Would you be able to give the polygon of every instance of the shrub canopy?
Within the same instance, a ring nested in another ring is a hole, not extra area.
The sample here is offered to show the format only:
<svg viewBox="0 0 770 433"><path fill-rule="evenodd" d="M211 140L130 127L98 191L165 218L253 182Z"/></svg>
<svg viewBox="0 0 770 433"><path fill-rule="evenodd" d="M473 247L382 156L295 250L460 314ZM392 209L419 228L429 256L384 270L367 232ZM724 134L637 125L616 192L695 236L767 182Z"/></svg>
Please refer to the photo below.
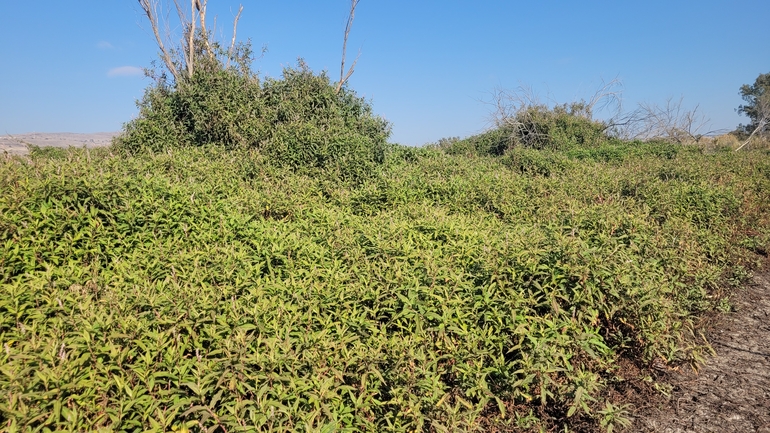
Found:
<svg viewBox="0 0 770 433"><path fill-rule="evenodd" d="M373 166L382 162L385 144L390 133L390 123L373 114L370 103L345 86L338 93L325 72L316 75L301 60L296 68L286 68L281 78L261 80L246 68L225 67L221 62L201 68L191 77L171 83L162 76L151 86L147 88L143 97L137 104L140 111L138 117L124 125L124 133L115 140L115 148L133 154L150 151L155 152L181 147L219 145L228 148L256 148L274 163L298 169L317 168L337 170L344 177L359 178L372 170Z"/></svg>
<svg viewBox="0 0 770 433"><path fill-rule="evenodd" d="M531 105L523 107L511 117L503 120L495 129L461 140L444 140L438 145L451 154L473 154L489 156L501 156L511 149L517 147L542 150L567 150L598 147L610 140L606 133L606 124L590 119L590 113L583 102L548 107L544 105Z"/></svg>

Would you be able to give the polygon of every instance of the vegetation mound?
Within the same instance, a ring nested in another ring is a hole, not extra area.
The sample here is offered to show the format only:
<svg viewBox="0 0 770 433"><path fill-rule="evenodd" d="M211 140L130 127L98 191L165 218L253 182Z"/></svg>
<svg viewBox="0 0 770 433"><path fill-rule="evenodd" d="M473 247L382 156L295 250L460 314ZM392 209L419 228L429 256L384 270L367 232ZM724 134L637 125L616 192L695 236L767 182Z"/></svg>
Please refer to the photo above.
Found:
<svg viewBox="0 0 770 433"><path fill-rule="evenodd" d="M255 149L274 164L300 170L315 169L331 169L344 178L358 179L369 175L382 162L390 127L385 120L373 114L370 104L346 87L337 90L325 73L315 74L301 61L298 67L285 69L282 78L263 80L241 68L226 68L219 64L209 68L201 68L194 76L171 83L161 79L147 89L139 104L139 116L125 125L125 132L115 140L115 149L132 154L211 145L221 146L228 149Z"/></svg>
<svg viewBox="0 0 770 433"><path fill-rule="evenodd" d="M500 156L514 148L559 151L599 147L610 140L606 133L607 126L601 122L591 119L590 112L585 103L580 102L549 107L542 105L528 105L520 108L514 114L499 121L496 127L486 132L463 139L452 139L440 141L439 146L451 154L473 154L487 156Z"/></svg>
<svg viewBox="0 0 770 433"><path fill-rule="evenodd" d="M548 175L513 170L505 158L453 155L433 149L390 148L379 171L358 183L339 182L336 172L305 173L267 161L258 150L191 145L166 152L111 153L76 150L0 161L0 259L0 416L4 430L152 431L453 431L573 428L589 425L611 429L627 424L630 409L615 391L637 379L621 365L664 368L698 361L705 348L694 332L698 313L729 306L729 289L747 276L755 254L770 251L770 168L766 154L757 151L702 153L695 148L666 153L661 143L626 158L577 157L544 153L566 163Z"/></svg>

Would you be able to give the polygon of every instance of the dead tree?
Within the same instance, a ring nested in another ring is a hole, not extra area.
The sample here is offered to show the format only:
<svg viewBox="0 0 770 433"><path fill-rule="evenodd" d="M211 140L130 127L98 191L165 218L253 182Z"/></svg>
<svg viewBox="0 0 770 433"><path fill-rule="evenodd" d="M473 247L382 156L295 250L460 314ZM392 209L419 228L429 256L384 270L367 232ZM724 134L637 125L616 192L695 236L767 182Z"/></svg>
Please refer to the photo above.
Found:
<svg viewBox="0 0 770 433"><path fill-rule="evenodd" d="M513 90L497 87L491 92L492 100L483 102L494 107L489 119L496 127L502 127L517 122L517 118L532 108L552 109L555 104L554 102L543 102L530 86L520 86ZM622 105L622 83L617 78L607 82L603 82L588 100L581 99L562 105L573 115L585 118L589 120L594 120L595 111L609 112L611 116L609 123L613 122L619 115Z"/></svg>
<svg viewBox="0 0 770 433"><path fill-rule="evenodd" d="M212 61L216 60L216 53L212 45L211 35L207 27L207 0L190 0L189 13L185 12L186 7L180 2L185 0L173 0L179 22L183 31L180 44L173 42L168 21L161 23L160 17L164 9L162 0L138 0L140 7L148 19L163 61L166 67L176 82L191 78L195 73L200 54L204 53ZM228 53L227 66L233 55L237 26L243 7L241 6L234 20L232 41ZM161 25L165 25L165 36L161 36ZM202 48L196 45L202 42Z"/></svg>
<svg viewBox="0 0 770 433"><path fill-rule="evenodd" d="M235 48L236 40L237 27L239 19L243 10L243 6L240 4L238 12L234 19L233 25L233 29L232 38L230 46L228 50L228 55L227 62L225 66L226 68L229 67L231 61L233 57ZM264 54L264 47L263 52Z"/></svg>
<svg viewBox="0 0 770 433"><path fill-rule="evenodd" d="M720 132L715 130L706 131L710 120L698 110L701 108L697 105L691 110L683 108L683 98L676 100L669 98L664 105L654 104L645 102L639 103L636 109L619 116L612 130L613 134L623 139L634 140L649 140L658 139L671 140L677 143L698 143L702 137Z"/></svg>
<svg viewBox="0 0 770 433"><path fill-rule="evenodd" d="M140 6L149 20L152 30L159 48L161 52L161 56L167 68L176 81L180 76L169 52L164 43L164 39L160 34L160 25L158 17L160 4L158 0L139 0Z"/></svg>
<svg viewBox="0 0 770 433"><path fill-rule="evenodd" d="M351 4L346 26L343 42L341 63L340 72L340 79L336 88L336 93L340 92L344 84L350 77L353 74L355 66L360 56L360 52L346 73L345 72L346 48L349 36L352 26L355 14L355 10L360 0L351 0Z"/></svg>

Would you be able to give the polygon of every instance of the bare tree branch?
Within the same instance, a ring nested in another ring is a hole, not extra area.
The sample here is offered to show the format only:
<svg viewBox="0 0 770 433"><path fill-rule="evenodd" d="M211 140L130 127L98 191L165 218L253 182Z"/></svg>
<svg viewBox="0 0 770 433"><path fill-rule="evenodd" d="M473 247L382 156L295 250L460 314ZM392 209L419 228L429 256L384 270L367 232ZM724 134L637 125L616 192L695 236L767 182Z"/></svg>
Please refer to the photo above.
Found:
<svg viewBox="0 0 770 433"><path fill-rule="evenodd" d="M611 126L613 134L623 139L639 139L643 140L660 139L672 140L678 143L699 142L702 137L715 133L717 131L703 131L710 122L708 118L699 112L700 106L696 105L692 110L683 109L683 98L676 100L669 98L663 106L645 102L639 103L637 109L619 116Z"/></svg>
<svg viewBox="0 0 770 433"><path fill-rule="evenodd" d="M243 6L240 5L238 12L234 20L233 29L233 34L230 46L228 52L228 57L226 67L229 67L230 62L232 58L235 47L236 40L237 26L239 19L243 10Z"/></svg>
<svg viewBox="0 0 770 433"><path fill-rule="evenodd" d="M612 110L612 115L607 123L611 123L614 118L620 115L622 111L622 82L617 78L607 82L602 81L602 85L596 90L594 94L585 104L586 117L592 120L595 109L602 110L608 109Z"/></svg>
<svg viewBox="0 0 770 433"><path fill-rule="evenodd" d="M188 52L189 50L187 66L188 72L188 77L192 78L194 73L195 45L196 12L196 6L197 0L191 0L191 17L188 29L188 33L187 37L188 43Z"/></svg>
<svg viewBox="0 0 770 433"><path fill-rule="evenodd" d="M758 122L758 125L743 144L742 144L737 148L734 150L738 151L745 147L757 133L759 131L763 128L768 124L768 119L764 118Z"/></svg>
<svg viewBox="0 0 770 433"><path fill-rule="evenodd" d="M610 115L609 120L604 122L609 128L623 122L622 115L622 82L618 79L614 79L608 82L602 82L602 84L588 100L577 100L570 103L556 106L568 111L572 114L593 121L595 113L599 111L609 111ZM512 91L498 86L492 92L492 102L481 101L494 107L489 120L497 127L509 125L516 121L518 115L533 107L547 108L551 106L549 103L543 102L529 86L520 86Z"/></svg>
<svg viewBox="0 0 770 433"><path fill-rule="evenodd" d="M173 0L181 26L184 30L182 41L182 53L184 60L184 67L187 71L187 78L192 77L194 70L194 40L195 18L195 0L191 0L192 12L189 21L179 0Z"/></svg>
<svg viewBox="0 0 770 433"><path fill-rule="evenodd" d="M549 111L562 112L596 122L595 117L596 112L609 112L609 117L603 116L604 131L609 135L628 140L635 139L647 140L656 139L672 140L678 143L698 143L704 137L721 131L705 131L710 121L701 113L698 105L689 110L684 108L682 97L678 100L668 99L664 105L640 103L635 110L628 112L623 111L621 83L617 78L600 86L590 99L555 105L542 102L531 88L521 86L513 90L498 87L493 90L491 101L483 101L494 107L490 116L491 123L498 128L508 128L524 145L536 145L547 135L547 131L542 131L537 120ZM763 124L765 130L770 120L770 113Z"/></svg>
<svg viewBox="0 0 770 433"><path fill-rule="evenodd" d="M221 44L211 37L216 29L216 16L214 20L214 27L211 31L207 24L208 15L207 10L208 0L189 0L189 4L182 0L170 0L167 4L173 2L178 21L178 26L175 21L173 27L182 29L181 38L177 39L170 30L172 21L170 7L167 15L160 17L160 11L163 7L164 0L138 0L143 11L150 23L164 63L176 82L186 78L191 78L202 65L201 61L207 59L227 68L236 55L236 37L237 27L243 8L241 4L233 24L233 35L229 50L224 52ZM161 36L160 25L165 25L166 37Z"/></svg>
<svg viewBox="0 0 770 433"><path fill-rule="evenodd" d="M345 30L340 71L340 80L336 88L336 93L340 92L343 85L350 77L353 74L355 66L360 56L360 49L358 55L346 74L345 71L346 46L353 22L355 14L355 10L360 0L351 0L351 5Z"/></svg>
<svg viewBox="0 0 770 433"><path fill-rule="evenodd" d="M209 35L206 26L206 18L207 4L208 0L195 0L195 6L199 13L201 31L203 35L203 39L205 47L210 59L213 60L215 55L211 47L209 39Z"/></svg>
<svg viewBox="0 0 770 433"><path fill-rule="evenodd" d="M492 101L487 104L493 105L493 111L489 119L496 127L503 127L511 124L516 121L516 115L527 107L540 106L544 105L530 86L521 86L512 90L497 86L492 92Z"/></svg>
<svg viewBox="0 0 770 433"><path fill-rule="evenodd" d="M744 143L735 150L738 151L745 147L756 134L761 134L770 123L770 94L766 93L757 99L756 103L757 121L757 125Z"/></svg>
<svg viewBox="0 0 770 433"><path fill-rule="evenodd" d="M158 5L158 0L138 0L141 7L150 22L150 23L164 62L169 71L176 81L179 77L179 74L173 62L169 53L165 47L159 31L159 24L157 19L158 13L157 9Z"/></svg>

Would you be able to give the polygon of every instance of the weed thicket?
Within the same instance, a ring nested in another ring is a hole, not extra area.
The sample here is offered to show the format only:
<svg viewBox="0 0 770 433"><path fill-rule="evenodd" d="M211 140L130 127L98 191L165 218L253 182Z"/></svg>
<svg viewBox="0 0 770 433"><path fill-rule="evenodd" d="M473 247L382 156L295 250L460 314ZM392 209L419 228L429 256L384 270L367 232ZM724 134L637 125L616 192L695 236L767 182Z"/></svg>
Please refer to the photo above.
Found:
<svg viewBox="0 0 770 433"><path fill-rule="evenodd" d="M549 107L541 105L533 105L522 108L513 116L507 119L499 126L483 133L463 139L455 139L441 140L437 146L452 154L499 156L514 148L522 148L534 150L566 151L576 149L584 150L599 147L609 142L618 144L617 140L610 140L605 133L606 127L603 123L591 119L583 102Z"/></svg>
<svg viewBox="0 0 770 433"><path fill-rule="evenodd" d="M373 114L369 103L344 86L338 94L325 73L315 74L301 60L296 68L285 68L282 78L261 79L242 68L226 68L217 63L182 81L171 83L161 79L147 89L139 104L139 116L125 125L125 132L116 140L115 149L132 154L198 146L215 145L231 149L258 149L273 164L291 167L295 170L334 170L340 177L356 180L370 175L382 161L390 127L385 120Z"/></svg>
<svg viewBox="0 0 770 433"><path fill-rule="evenodd" d="M448 154L439 149L386 148L379 169L355 183L341 182L337 171L298 172L289 164L275 164L265 147L186 146L163 152L70 151L0 161L0 334L0 418L6 431L47 430L167 431L202 428L223 431L468 431L482 428L537 428L591 421L607 430L627 425L627 407L606 397L607 387L624 379L616 364L622 356L643 367L653 361L674 364L698 360L700 347L689 336L697 313L717 307L726 295L723 282L746 276L753 252L770 251L770 163L763 152L701 154L697 149L661 144L608 145L563 151L526 149L498 157Z"/></svg>
<svg viewBox="0 0 770 433"><path fill-rule="evenodd" d="M315 74L304 66L285 70L282 78L260 80L244 66L249 54L245 45L231 68L203 55L197 74L172 84L160 77L139 102L140 114L108 150L33 151L29 158L0 160L0 424L5 431L353 431L390 432L537 429L591 423L608 431L628 425L628 406L609 398L607 388L627 379L616 365L622 357L640 366L696 362L702 349L691 335L696 314L725 305L724 283L738 284L752 265L752 254L770 251L770 164L765 153L701 152L698 148L659 143L627 143L605 137L603 125L587 118L585 106L529 107L505 126L465 140L447 139L434 148L415 149L386 144L389 124L372 113L370 104L345 87L338 93L325 74Z"/></svg>

